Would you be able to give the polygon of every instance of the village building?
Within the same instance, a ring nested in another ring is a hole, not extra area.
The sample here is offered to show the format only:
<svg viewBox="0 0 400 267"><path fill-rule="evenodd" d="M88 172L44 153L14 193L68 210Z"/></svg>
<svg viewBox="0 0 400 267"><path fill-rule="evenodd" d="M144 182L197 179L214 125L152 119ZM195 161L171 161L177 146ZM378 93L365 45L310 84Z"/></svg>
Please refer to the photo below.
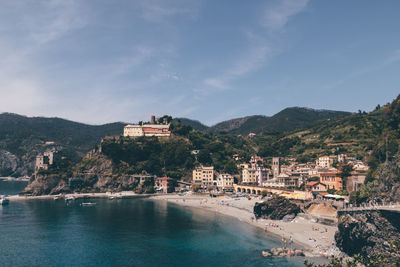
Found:
<svg viewBox="0 0 400 267"><path fill-rule="evenodd" d="M194 169L192 175L192 183L195 184L200 185L203 187L211 186L214 185L214 168L213 166L209 167L199 166Z"/></svg>
<svg viewBox="0 0 400 267"><path fill-rule="evenodd" d="M284 188L286 183L282 182L282 180L278 180L278 178L272 178L274 179L267 180L262 183L263 188L264 187L277 188Z"/></svg>
<svg viewBox="0 0 400 267"><path fill-rule="evenodd" d="M169 177L160 177L155 179L155 184L154 182L155 190L157 191L165 193L169 193L174 192L174 179L173 179Z"/></svg>
<svg viewBox="0 0 400 267"><path fill-rule="evenodd" d="M319 173L320 177L320 182L326 185L328 190L329 189L342 190L342 178L337 175L337 171L323 171Z"/></svg>
<svg viewBox="0 0 400 267"><path fill-rule="evenodd" d="M245 163L239 165L239 168L241 168L241 172L242 184L250 184L257 185L261 186L263 182L269 178L269 170L263 166L264 161L262 157L256 156L252 156L250 160L250 164Z"/></svg>
<svg viewBox="0 0 400 267"><path fill-rule="evenodd" d="M241 164L242 172L241 171L242 177L242 183L245 184L257 184L256 169L252 168L248 165L250 164Z"/></svg>
<svg viewBox="0 0 400 267"><path fill-rule="evenodd" d="M232 175L224 173L217 175L217 188L224 190L227 189L232 189L234 184L234 178Z"/></svg>
<svg viewBox="0 0 400 267"><path fill-rule="evenodd" d="M323 157L319 157L316 161L316 164L318 168L328 168L332 167L333 162L333 158L329 156L321 156Z"/></svg>
<svg viewBox="0 0 400 267"><path fill-rule="evenodd" d="M307 195L308 197L306 198L312 199L316 198L317 195L322 193L322 194L327 192L327 186L324 184L318 181L311 181L313 182L308 182L305 187L306 189Z"/></svg>

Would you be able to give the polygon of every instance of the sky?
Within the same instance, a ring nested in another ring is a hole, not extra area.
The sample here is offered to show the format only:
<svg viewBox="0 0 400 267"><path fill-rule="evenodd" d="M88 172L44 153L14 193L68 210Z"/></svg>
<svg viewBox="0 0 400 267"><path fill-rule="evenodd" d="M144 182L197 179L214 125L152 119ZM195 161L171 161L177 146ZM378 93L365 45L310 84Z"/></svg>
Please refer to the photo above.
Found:
<svg viewBox="0 0 400 267"><path fill-rule="evenodd" d="M0 112L9 112L32 116L60 117L89 124L100 124L117 121L136 122L149 119L152 114L195 119L209 125L228 119L257 114L270 116L287 107L297 106L346 111L373 110L377 104L385 104L393 100L400 92L400 0L375 1L353 0L254 0L250 1L234 0L95 0L91 1L75 0L0 0Z"/></svg>

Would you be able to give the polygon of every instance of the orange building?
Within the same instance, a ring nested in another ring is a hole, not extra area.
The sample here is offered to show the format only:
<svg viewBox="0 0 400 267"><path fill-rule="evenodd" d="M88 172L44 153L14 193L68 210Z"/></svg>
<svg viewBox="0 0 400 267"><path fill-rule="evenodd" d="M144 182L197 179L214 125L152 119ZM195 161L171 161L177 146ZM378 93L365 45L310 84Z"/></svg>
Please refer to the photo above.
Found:
<svg viewBox="0 0 400 267"><path fill-rule="evenodd" d="M326 185L328 190L329 189L342 190L342 178L337 175L337 172L328 171L326 172L321 172L319 173L320 177L320 182Z"/></svg>

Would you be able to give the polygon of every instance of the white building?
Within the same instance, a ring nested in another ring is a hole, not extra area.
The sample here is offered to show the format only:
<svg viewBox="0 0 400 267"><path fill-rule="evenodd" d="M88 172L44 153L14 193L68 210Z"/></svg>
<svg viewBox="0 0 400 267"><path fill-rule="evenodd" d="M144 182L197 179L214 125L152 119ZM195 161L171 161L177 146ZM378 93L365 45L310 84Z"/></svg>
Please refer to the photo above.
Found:
<svg viewBox="0 0 400 267"><path fill-rule="evenodd" d="M224 174L219 174L217 177L217 187L221 189L233 188L234 180L233 176L232 175L223 173Z"/></svg>
<svg viewBox="0 0 400 267"><path fill-rule="evenodd" d="M170 124L146 124L142 125L127 125L124 127L124 131L123 135L126 137L137 137L144 136L149 137L153 136L162 137L168 137L172 134L170 133L169 128Z"/></svg>
<svg viewBox="0 0 400 267"><path fill-rule="evenodd" d="M322 168L329 168L331 167L333 163L333 159L329 156L321 156L323 157L319 157L317 161L316 159L316 163L317 167Z"/></svg>

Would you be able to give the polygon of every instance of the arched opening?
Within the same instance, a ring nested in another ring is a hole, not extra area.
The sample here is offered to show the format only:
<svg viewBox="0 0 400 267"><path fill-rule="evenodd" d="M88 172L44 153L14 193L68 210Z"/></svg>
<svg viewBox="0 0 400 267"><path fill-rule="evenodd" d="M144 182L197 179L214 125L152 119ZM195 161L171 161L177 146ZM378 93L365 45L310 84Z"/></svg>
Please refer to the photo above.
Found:
<svg viewBox="0 0 400 267"><path fill-rule="evenodd" d="M249 189L247 189L247 193L250 194L251 194L251 190Z"/></svg>
<svg viewBox="0 0 400 267"><path fill-rule="evenodd" d="M257 190L257 195L261 195L261 190Z"/></svg>
<svg viewBox="0 0 400 267"><path fill-rule="evenodd" d="M253 189L252 192L252 194L256 194L256 190Z"/></svg>

